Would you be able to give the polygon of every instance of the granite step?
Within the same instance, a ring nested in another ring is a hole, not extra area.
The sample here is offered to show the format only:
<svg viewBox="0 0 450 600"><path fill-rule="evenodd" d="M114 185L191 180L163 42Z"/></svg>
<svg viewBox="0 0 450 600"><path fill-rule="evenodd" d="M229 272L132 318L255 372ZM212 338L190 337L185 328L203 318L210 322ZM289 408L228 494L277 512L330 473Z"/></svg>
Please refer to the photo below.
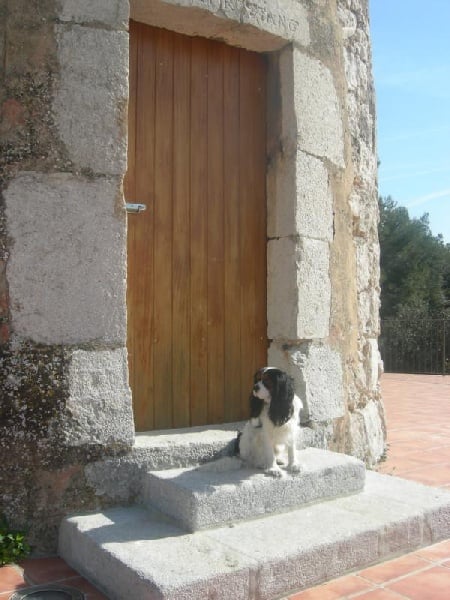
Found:
<svg viewBox="0 0 450 600"><path fill-rule="evenodd" d="M116 508L94 514L73 516L65 519L60 528L59 554L73 567L89 579L112 600L209 600L214 597L238 600L271 600L393 557L450 537L450 492L372 472L367 472L364 490L352 495L308 505L279 514L273 514L229 525L188 533L158 512L144 507Z"/></svg>
<svg viewBox="0 0 450 600"><path fill-rule="evenodd" d="M308 448L298 453L301 466L300 473L291 474L283 470L283 477L277 478L246 467L237 457L226 457L200 466L148 472L143 478L143 502L172 517L179 526L191 532L270 514L284 512L306 504L356 493L364 488L365 465L357 459L346 455L313 448Z"/></svg>

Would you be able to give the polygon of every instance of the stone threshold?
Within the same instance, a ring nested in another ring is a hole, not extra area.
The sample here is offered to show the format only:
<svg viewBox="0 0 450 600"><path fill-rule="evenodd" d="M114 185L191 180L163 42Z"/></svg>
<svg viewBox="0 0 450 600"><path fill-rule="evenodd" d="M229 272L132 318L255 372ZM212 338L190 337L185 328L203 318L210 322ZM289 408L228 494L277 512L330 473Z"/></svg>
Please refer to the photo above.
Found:
<svg viewBox="0 0 450 600"><path fill-rule="evenodd" d="M136 460L150 469L165 469L195 465L210 461L220 457L233 455L235 450L235 441L239 432L244 428L245 421L216 425L210 425L164 430L156 430L148 432L136 432L132 453Z"/></svg>
<svg viewBox="0 0 450 600"><path fill-rule="evenodd" d="M132 450L133 460L149 469L166 469L201 464L225 456L232 456L235 452L235 443L238 432L243 430L246 421L241 421L223 424L198 426L185 428L137 432ZM323 448L325 444L320 435L316 437L317 432L314 426L302 426L303 447L312 447Z"/></svg>

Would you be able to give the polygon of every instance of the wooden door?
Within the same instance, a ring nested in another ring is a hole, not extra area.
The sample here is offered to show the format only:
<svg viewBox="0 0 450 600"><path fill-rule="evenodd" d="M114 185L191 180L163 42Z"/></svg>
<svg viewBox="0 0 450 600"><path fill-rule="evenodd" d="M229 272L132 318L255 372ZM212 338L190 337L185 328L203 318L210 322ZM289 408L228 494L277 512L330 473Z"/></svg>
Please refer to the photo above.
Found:
<svg viewBox="0 0 450 600"><path fill-rule="evenodd" d="M129 166L125 184L126 201L147 204L147 212L128 216L128 351L136 426L137 431L227 422L246 418L248 396L254 370L266 363L267 349L266 300L266 138L265 123L266 69L264 57L217 42L130 22L130 45Z"/></svg>

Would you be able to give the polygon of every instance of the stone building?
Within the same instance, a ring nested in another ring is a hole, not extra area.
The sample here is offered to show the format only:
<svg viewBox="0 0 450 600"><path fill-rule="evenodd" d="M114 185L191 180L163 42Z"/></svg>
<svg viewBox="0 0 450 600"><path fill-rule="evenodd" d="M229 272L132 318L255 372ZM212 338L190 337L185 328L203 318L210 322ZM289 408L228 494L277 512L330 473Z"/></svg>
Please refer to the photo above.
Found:
<svg viewBox="0 0 450 600"><path fill-rule="evenodd" d="M205 460L218 449L201 443L212 432L233 436L235 429L219 425L244 419L253 370L267 363L290 371L307 408L302 415L306 444L352 454L372 466L384 453L385 429L379 386L379 261L374 100L367 0L0 0L2 65L0 141L1 146L0 217L0 384L1 510L14 526L29 529L32 543L42 550L53 550L60 519L67 513L130 501L143 461L182 462L170 440L163 448L156 431L186 428L177 438L198 434L198 460ZM127 214L126 203L145 203L147 211Z"/></svg>

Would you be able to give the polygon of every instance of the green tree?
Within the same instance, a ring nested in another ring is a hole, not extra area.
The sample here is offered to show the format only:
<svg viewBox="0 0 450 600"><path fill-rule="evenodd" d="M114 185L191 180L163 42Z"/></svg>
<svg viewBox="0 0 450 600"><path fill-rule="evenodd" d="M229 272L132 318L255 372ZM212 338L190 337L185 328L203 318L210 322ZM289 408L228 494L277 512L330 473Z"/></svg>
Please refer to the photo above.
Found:
<svg viewBox="0 0 450 600"><path fill-rule="evenodd" d="M433 236L430 229L428 213L419 218L410 218L407 209L400 206L390 196L379 199L380 216L379 233L381 256L381 318L397 317L407 319L417 315L428 316L441 316L448 310L450 297L450 245L445 245L442 236Z"/></svg>

